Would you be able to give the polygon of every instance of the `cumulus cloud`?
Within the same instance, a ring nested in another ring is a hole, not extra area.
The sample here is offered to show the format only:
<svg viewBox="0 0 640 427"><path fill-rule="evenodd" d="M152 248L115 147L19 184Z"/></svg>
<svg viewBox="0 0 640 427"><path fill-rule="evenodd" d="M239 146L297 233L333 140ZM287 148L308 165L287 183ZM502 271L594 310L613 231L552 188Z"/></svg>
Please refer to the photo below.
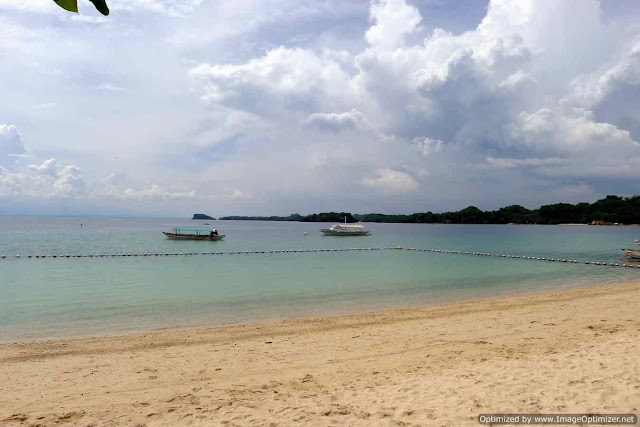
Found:
<svg viewBox="0 0 640 427"><path fill-rule="evenodd" d="M442 151L444 147L444 143L440 140L434 139L427 137L417 137L419 138L414 138L413 143L417 150L425 157L433 153Z"/></svg>
<svg viewBox="0 0 640 427"><path fill-rule="evenodd" d="M531 75L526 73L521 70L519 70L509 76L504 80L498 84L498 88L502 89L506 91L511 92L521 91L531 86L535 86L538 82Z"/></svg>
<svg viewBox="0 0 640 427"><path fill-rule="evenodd" d="M573 95L580 102L592 104L596 104L602 101L606 97L618 89L620 85L627 85L632 87L636 87L640 86L640 36L638 36L624 48L620 55L612 64L608 64L593 73L578 76L572 83Z"/></svg>
<svg viewBox="0 0 640 427"><path fill-rule="evenodd" d="M419 186L418 182L410 175L408 173L391 169L381 169L376 171L376 175L372 177L366 177L361 180L361 183L366 186L386 192L409 192L417 190Z"/></svg>
<svg viewBox="0 0 640 427"><path fill-rule="evenodd" d="M138 188L128 187L125 179L121 176L112 174L100 180L94 181L87 181L78 167L71 165L64 165L56 159L52 158L38 164L32 164L21 170L10 170L0 167L0 198L31 199L93 199L106 200L168 200L191 199L196 197L195 190L182 191L153 184Z"/></svg>
<svg viewBox="0 0 640 427"><path fill-rule="evenodd" d="M29 165L25 171L10 171L4 168L0 168L0 197L14 197L18 199L29 198L45 199L56 198L71 198L85 196L87 192L87 187L80 170L74 166L62 166L57 160L52 158L45 161L41 164Z"/></svg>
<svg viewBox="0 0 640 427"><path fill-rule="evenodd" d="M0 124L0 166L6 165L12 161L11 156L22 155L26 150L22 138L16 127L13 125Z"/></svg>
<svg viewBox="0 0 640 427"><path fill-rule="evenodd" d="M483 21L473 30L457 35L438 28L420 44L408 45L408 35L416 35L422 19L418 10L405 0L382 0L373 2L370 10L371 26L363 35L369 46L338 61L320 51L279 47L244 63L216 65L200 64L191 68L191 75L207 103L251 112L268 119L274 127L282 127L299 136L299 124L306 125L305 141L317 140L329 130L346 148L377 153L377 159L364 159L362 165L376 168L376 175L359 179L367 187L408 192L419 189L424 173L409 174L400 170L429 170L429 180L445 179L437 162L445 158L452 165L469 165L467 187L474 187L472 174L487 175L486 164L522 179L521 173L582 179L630 175L639 146L623 123L603 120L597 107L616 81L636 86L640 72L635 41L628 41L614 59L609 52L617 50L620 37L603 23L599 4L596 0L557 2L549 0L491 1ZM368 132L343 138L337 133L365 128ZM324 167L332 162L319 161L333 156L315 153L313 158ZM552 29L562 28L562 35ZM391 144L379 144L383 139ZM601 155L606 150L608 160Z"/></svg>
<svg viewBox="0 0 640 427"><path fill-rule="evenodd" d="M345 97L349 97L348 75L332 55L319 55L305 49L280 47L267 52L264 56L239 65L226 64L220 65L199 64L191 68L189 74L194 81L199 84L202 91L202 98L206 103L223 105L236 109L266 115L279 114L285 111L300 113L322 110L334 110L336 106L341 106Z"/></svg>
<svg viewBox="0 0 640 427"><path fill-rule="evenodd" d="M164 200L193 199L196 195L195 190L193 190L182 192L171 191L163 188L156 184L137 190L136 189L128 188L119 193L112 193L115 198L128 199L135 199L139 200L143 199Z"/></svg>
<svg viewBox="0 0 640 427"><path fill-rule="evenodd" d="M311 126L321 130L335 132L343 130L355 130L362 126L367 126L367 120L361 112L353 108L351 111L340 113L313 113L308 116L307 123Z"/></svg>
<svg viewBox="0 0 640 427"><path fill-rule="evenodd" d="M375 23L367 31L365 35L367 41L375 48L387 50L392 50L401 46L405 35L409 34L414 31L422 19L420 13L414 6L410 5L404 0L381 0L372 2L370 13L371 18Z"/></svg>
<svg viewBox="0 0 640 427"><path fill-rule="evenodd" d="M571 83L571 91L568 98L570 102L591 109L599 120L611 123L628 129L635 138L640 139L640 36L636 36L632 41L628 42L619 54L614 59L593 72L577 76Z"/></svg>
<svg viewBox="0 0 640 427"><path fill-rule="evenodd" d="M187 190L161 186L157 184L150 184L137 188L130 187L130 183L126 176L122 174L110 174L95 182L91 182L91 189L88 195L89 199L113 200L158 201L196 199L196 190Z"/></svg>
<svg viewBox="0 0 640 427"><path fill-rule="evenodd" d="M542 159L531 159L518 161L514 159L508 161L489 158L489 162L498 166L538 166L537 171L544 175L589 178L611 178L640 177L640 172L636 171L640 164L640 144L633 139L629 131L620 129L613 124L598 122L593 112L580 108L570 108L562 101L557 108L543 108L531 113L522 112L516 121L505 127L505 138L514 148L513 152L541 154L548 156Z"/></svg>
<svg viewBox="0 0 640 427"><path fill-rule="evenodd" d="M590 150L631 153L640 148L640 144L633 140L629 131L620 129L610 123L601 123L596 121L593 112L580 108L564 108L560 107L555 109L543 108L531 113L524 112L520 113L516 121L505 126L505 139L519 149L538 151L564 153L571 153L582 152Z"/></svg>
<svg viewBox="0 0 640 427"><path fill-rule="evenodd" d="M3 161L27 152L20 134L14 125L0 125L0 197L54 198L59 197L76 197L86 195L86 185L80 170L76 167L71 165L64 166L54 158L46 160L40 164L31 164L21 169L16 167L15 162L8 161L3 164L8 168L2 167Z"/></svg>
<svg viewBox="0 0 640 427"><path fill-rule="evenodd" d="M152 52L134 65L144 71L129 80L130 64L99 68L89 37L56 37L60 21L48 26L46 35L16 24L33 6L21 6L16 19L0 20L0 54L9 59L29 48L31 77L48 74L47 88L63 86L65 97L30 95L28 106L55 101L56 109L11 108L11 115L28 110L35 118L10 116L13 123L39 123L28 130L41 140L28 143L30 156L40 159L68 157L77 169L55 162L16 169L15 156L24 152L22 141L3 127L9 139L0 142L4 180L13 182L11 194L36 194L35 188L53 188L49 193L121 200L215 200L219 206L245 207L259 214L266 209L313 210L344 203L344 209L425 209L449 209L473 204L543 201L545 197L595 195L621 191L620 184L640 178L638 143L640 132L640 36L631 21L606 20L598 0L491 0L482 19L461 32L435 27L429 3L420 5L424 19L413 0L373 0L367 9L332 0L320 3L283 0L205 3L200 0L135 0L112 5L124 17L152 12L153 19L99 27L117 40L110 58L118 58L125 32L131 55ZM117 97L119 102L100 111L119 126L100 126L108 135L90 150L85 141L94 141L96 122L75 121L73 126L39 128L41 123L71 120L57 113L71 109L81 113L99 101L66 97L71 81L92 90L101 103ZM201 9L218 12L231 21L212 28L207 15L193 13ZM137 174L103 181L99 175L128 168ZM366 198L343 193L344 183L353 183L366 193ZM95 22L62 21L88 31ZM156 45L148 43L160 27L164 41ZM24 66L14 65L5 74L20 76ZM64 43L65 50L48 49L52 39ZM141 158L152 159L145 168L136 168ZM392 201L395 193L406 195ZM89 67L85 58L97 62ZM344 8L354 9L343 17Z"/></svg>

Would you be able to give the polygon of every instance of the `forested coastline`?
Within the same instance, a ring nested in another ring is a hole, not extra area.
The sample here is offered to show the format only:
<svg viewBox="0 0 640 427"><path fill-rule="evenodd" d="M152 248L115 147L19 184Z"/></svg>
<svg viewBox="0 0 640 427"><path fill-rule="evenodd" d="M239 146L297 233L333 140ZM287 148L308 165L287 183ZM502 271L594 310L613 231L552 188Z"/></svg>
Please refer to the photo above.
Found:
<svg viewBox="0 0 640 427"><path fill-rule="evenodd" d="M346 217L346 222L419 223L469 224L561 224L565 223L606 225L611 224L640 224L640 196L625 197L610 195L593 203L580 203L576 204L562 203L546 205L531 210L519 205L512 205L492 211L484 211L474 206L470 206L459 211L454 212L434 213L430 211L405 215L401 214L383 214L379 213L359 214L353 214L346 212L327 212L304 216L297 214L293 214L287 217L271 216L231 216L219 218L223 220L299 221L304 222L344 222Z"/></svg>

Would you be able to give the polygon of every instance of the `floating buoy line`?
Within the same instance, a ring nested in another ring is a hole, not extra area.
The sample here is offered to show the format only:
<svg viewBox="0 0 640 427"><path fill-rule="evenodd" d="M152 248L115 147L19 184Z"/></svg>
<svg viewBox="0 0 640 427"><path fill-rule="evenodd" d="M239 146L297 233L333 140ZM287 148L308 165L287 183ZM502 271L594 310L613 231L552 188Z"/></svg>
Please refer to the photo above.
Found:
<svg viewBox="0 0 640 427"><path fill-rule="evenodd" d="M582 261L575 259L570 259L547 257L539 257L511 254L504 254L485 252L481 252L450 250L427 248L405 248L401 246L395 247L346 248L305 249L289 250L235 251L201 252L157 252L94 254L61 254L16 255L14 256L0 255L0 259L14 258L15 259L41 259L102 258L147 257L186 256L209 255L238 255L261 254L306 253L329 252L365 251L401 250L447 254L493 257L524 260L600 266L635 268L640 268L640 264L617 263L597 261Z"/></svg>

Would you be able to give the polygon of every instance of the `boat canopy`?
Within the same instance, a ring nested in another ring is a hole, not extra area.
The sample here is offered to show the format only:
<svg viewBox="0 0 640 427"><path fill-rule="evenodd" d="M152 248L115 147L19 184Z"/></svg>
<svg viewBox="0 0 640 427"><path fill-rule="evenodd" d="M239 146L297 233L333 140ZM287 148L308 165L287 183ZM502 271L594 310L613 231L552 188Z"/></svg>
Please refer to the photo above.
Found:
<svg viewBox="0 0 640 427"><path fill-rule="evenodd" d="M217 231L215 229L207 228L203 228L185 227L174 227L174 230L179 231L183 231L200 232L204 232L209 233L213 231Z"/></svg>
<svg viewBox="0 0 640 427"><path fill-rule="evenodd" d="M340 223L342 224L337 224L339 227L344 228L361 229L365 227L363 225L358 223L356 224L348 224Z"/></svg>

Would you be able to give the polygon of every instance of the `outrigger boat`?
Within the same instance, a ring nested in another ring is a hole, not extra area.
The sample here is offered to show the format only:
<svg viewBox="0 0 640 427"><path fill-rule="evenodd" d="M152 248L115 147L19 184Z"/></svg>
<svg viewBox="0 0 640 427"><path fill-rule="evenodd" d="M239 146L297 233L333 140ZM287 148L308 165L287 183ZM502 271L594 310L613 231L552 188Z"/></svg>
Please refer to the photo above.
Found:
<svg viewBox="0 0 640 427"><path fill-rule="evenodd" d="M162 232L168 239L179 240L191 240L214 241L222 240L226 235L220 235L216 229L204 228L178 227L174 227L174 232Z"/></svg>
<svg viewBox="0 0 640 427"><path fill-rule="evenodd" d="M622 259L628 259L632 261L640 261L640 249L627 249L623 248L622 250L626 252ZM634 244L640 247L640 242L637 240L635 240Z"/></svg>
<svg viewBox="0 0 640 427"><path fill-rule="evenodd" d="M367 230L365 229L363 225L359 223L353 224L347 224L345 216L345 223L336 224L327 229L322 229L321 231L324 235L341 236L366 236L372 234Z"/></svg>

